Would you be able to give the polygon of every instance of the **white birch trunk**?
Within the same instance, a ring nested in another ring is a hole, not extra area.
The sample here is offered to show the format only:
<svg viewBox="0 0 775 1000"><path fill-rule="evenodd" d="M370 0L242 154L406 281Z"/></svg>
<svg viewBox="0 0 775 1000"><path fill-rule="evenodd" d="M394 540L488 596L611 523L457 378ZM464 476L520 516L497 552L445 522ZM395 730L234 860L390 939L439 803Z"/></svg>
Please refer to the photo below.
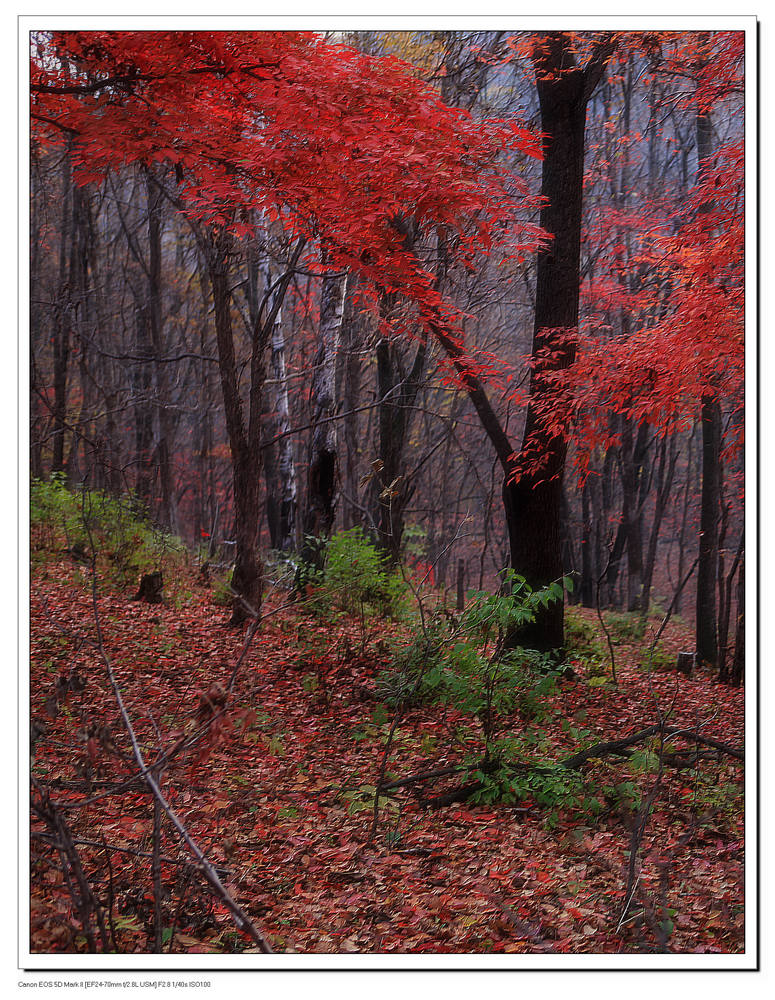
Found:
<svg viewBox="0 0 775 1000"><path fill-rule="evenodd" d="M279 438L277 445L277 472L279 481L280 549L285 552L296 547L297 501L297 484L293 450L293 439L290 433L291 427L289 399L285 358L285 344L282 326L282 309L277 312L273 326L271 345L271 367L275 390L276 433Z"/></svg>
<svg viewBox="0 0 775 1000"><path fill-rule="evenodd" d="M307 508L304 533L318 537L330 534L334 522L337 488L337 440L336 423L332 418L336 409L336 370L341 334L347 283L346 275L329 274L323 278L320 312L320 345L316 361L312 393L315 425L312 434L309 470Z"/></svg>

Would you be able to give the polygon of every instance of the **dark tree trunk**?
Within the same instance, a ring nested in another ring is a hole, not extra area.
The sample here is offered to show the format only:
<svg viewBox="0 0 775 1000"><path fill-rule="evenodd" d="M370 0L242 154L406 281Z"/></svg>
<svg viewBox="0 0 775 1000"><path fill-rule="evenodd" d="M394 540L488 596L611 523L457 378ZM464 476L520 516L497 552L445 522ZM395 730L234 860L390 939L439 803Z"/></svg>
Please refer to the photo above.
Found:
<svg viewBox="0 0 775 1000"><path fill-rule="evenodd" d="M696 603L696 649L698 663L703 662L717 667L717 612L716 597L718 562L718 538L721 509L721 410L716 394L709 394L702 400L701 417L702 443L702 476L699 551ZM702 179L711 154L712 140L712 124L708 114L698 114L696 121L698 180Z"/></svg>
<svg viewBox="0 0 775 1000"><path fill-rule="evenodd" d="M640 607L642 594L643 554L641 519L641 492L640 488L648 434L646 425L641 423L634 443L632 436L632 427L628 418L622 417L622 446L620 453L622 488L622 522L626 538L627 552L627 611L634 611Z"/></svg>
<svg viewBox="0 0 775 1000"><path fill-rule="evenodd" d="M588 479L582 489L582 525L581 558L582 563L580 587L581 604L588 609L595 606L595 580L597 576L596 569L594 541L592 526L592 517L590 493L591 489Z"/></svg>
<svg viewBox="0 0 775 1000"><path fill-rule="evenodd" d="M568 604L579 604L580 598L578 583L580 574L578 568L573 536L571 528L571 511L566 486L561 499L561 515L560 519L562 535L562 559L565 572L572 580L571 588L567 593Z"/></svg>
<svg viewBox="0 0 775 1000"><path fill-rule="evenodd" d="M734 655L731 674L731 682L738 687L743 683L745 671L745 559L744 550L738 568L737 604L737 616Z"/></svg>
<svg viewBox="0 0 775 1000"><path fill-rule="evenodd" d="M587 103L612 50L601 45L584 70L576 65L570 38L562 32L551 32L537 42L534 59L543 133L542 196L547 200L541 212L540 225L553 236L551 246L538 256L533 348L533 359L550 350L552 358L535 366L531 376L530 395L522 448L518 461L520 476L506 481L503 495L510 540L511 566L536 589L563 577L561 507L567 443L564 436L547 431L542 423L541 404L547 391L545 373L570 366L575 359L579 304L580 250L584 164L584 144ZM563 604L558 600L539 612L534 622L524 627L514 638L521 645L543 651L563 650Z"/></svg>
<svg viewBox="0 0 775 1000"><path fill-rule="evenodd" d="M741 535L736 555L728 574L724 576L722 560L719 558L719 605L718 638L718 659L719 681L726 684L730 679L730 670L728 666L728 652L727 648L729 628L729 623L732 600L732 591L735 574L743 558L744 546L744 531ZM734 664L732 671L734 674Z"/></svg>
<svg viewBox="0 0 775 1000"><path fill-rule="evenodd" d="M696 644L697 660L715 667L717 663L717 608L716 599L718 556L718 536L720 516L721 488L720 446L721 442L721 413L718 401L713 397L702 403L702 476L699 549L696 604Z"/></svg>
<svg viewBox="0 0 775 1000"><path fill-rule="evenodd" d="M687 458L685 480L681 510L681 517L678 535L678 552L677 581L682 580L686 558L686 541L688 526L691 497L691 487L693 480L693 471L696 464L694 453L694 446L695 426L688 435L687 444ZM682 606L682 591L677 591L673 605L675 614L680 615Z"/></svg>
<svg viewBox="0 0 775 1000"><path fill-rule="evenodd" d="M493 447L504 472L503 501L509 538L511 566L535 589L563 577L560 514L566 447L565 436L549 434L541 424L539 403L545 402L547 371L569 366L574 359L578 317L584 140L587 103L604 70L616 43L610 36L596 43L585 68L576 66L570 36L556 31L537 39L534 54L544 145L542 195L548 200L541 214L541 225L554 236L549 250L539 254L533 346L534 360L544 347L552 353L551 361L540 363L533 369L523 447L518 460L504 426L492 409L481 381L472 372L470 362L457 341L450 336L440 315L429 322L434 335L447 353ZM563 605L557 601L538 614L535 622L508 639L530 648L563 652Z"/></svg>
<svg viewBox="0 0 775 1000"><path fill-rule="evenodd" d="M36 146L33 142L30 153L31 159L30 182L30 259L28 296L30 313L29 328L29 396L30 418L30 474L32 480L44 478L42 446L43 426L45 421L41 406L41 395L43 387L40 377L36 355L42 345L41 340L44 323L40 305L33 294L33 290L41 286L40 265L41 261L39 171L39 163Z"/></svg>
<svg viewBox="0 0 775 1000"><path fill-rule="evenodd" d="M419 388L426 352L425 339L418 346L411 370L406 375L401 369L401 359L397 345L383 338L377 344L377 383L379 431L379 458L382 463L380 474L373 481L373 504L378 532L378 543L394 563L399 561L404 524L404 513L410 494L404 475L403 456L414 402Z"/></svg>
<svg viewBox="0 0 775 1000"><path fill-rule="evenodd" d="M358 503L359 481L359 460L364 447L363 438L359 433L360 419L356 410L361 397L361 386L363 378L361 355L367 337L363 317L355 306L354 291L352 285L345 304L340 357L340 381L343 410L342 425L344 452L341 465L343 502L342 507L342 521L344 529L350 529L361 524L363 519L363 507Z"/></svg>
<svg viewBox="0 0 775 1000"><path fill-rule="evenodd" d="M231 316L227 248L214 239L209 247L208 264L213 296L219 364L226 422L232 461L234 509L235 559L231 586L235 593L231 622L238 625L260 609L262 593L262 567L258 552L259 516L259 486L261 471L261 453L257 436L260 419L264 361L260 344L254 343L251 370L250 411L257 426L246 425L239 393ZM252 409L258 402L258 410Z"/></svg>

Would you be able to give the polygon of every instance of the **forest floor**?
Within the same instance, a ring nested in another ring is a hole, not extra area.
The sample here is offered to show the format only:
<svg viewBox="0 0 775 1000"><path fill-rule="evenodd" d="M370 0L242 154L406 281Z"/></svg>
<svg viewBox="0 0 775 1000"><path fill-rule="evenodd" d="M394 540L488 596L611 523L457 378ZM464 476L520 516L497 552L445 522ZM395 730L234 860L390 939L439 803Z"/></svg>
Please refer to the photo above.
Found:
<svg viewBox="0 0 775 1000"><path fill-rule="evenodd" d="M98 631L148 760L164 748L171 756L161 782L169 802L220 874L229 891L277 951L360 953L499 953L741 952L744 947L743 768L727 755L706 756L698 766L666 767L661 775L621 757L604 756L585 765L585 780L605 806L594 814L576 805L551 809L528 797L514 805L461 803L430 809L427 800L461 784L460 773L394 788L381 802L373 838L374 797L393 714L375 693L375 680L389 666L389 643L406 640L406 626L374 618L321 618L275 598L241 662L247 630L225 627L228 613L192 575L183 598L159 606L132 601L132 593L100 586L94 610L87 569L61 557L35 566L31 590L31 717L37 740L30 765L34 782L50 791L101 911L110 951L146 953L154 943L153 804L145 786L130 780L137 771L98 646ZM537 719L515 713L506 729L534 735L537 760L558 760L578 749L577 726L599 741L622 738L656 722L655 704L671 709L670 722L741 749L744 742L744 693L700 673L690 679L673 671L646 672L640 664L647 637L622 639L615 645L618 686L594 680L577 661L575 680L561 680ZM228 954L255 949L187 863L190 857L165 817L162 828L160 877L163 951ZM78 913L46 824L32 814L31 947L34 952L78 952L89 948ZM466 721L449 706L423 702L408 709L393 732L387 771L393 780L461 763L457 724ZM637 853L635 890L629 907L625 898L636 811L656 791ZM669 657L692 643L681 623L669 624L660 643ZM227 711L219 715L217 682L225 689L240 663ZM573 609L573 615L598 629L595 612ZM201 735L181 748L181 737Z"/></svg>

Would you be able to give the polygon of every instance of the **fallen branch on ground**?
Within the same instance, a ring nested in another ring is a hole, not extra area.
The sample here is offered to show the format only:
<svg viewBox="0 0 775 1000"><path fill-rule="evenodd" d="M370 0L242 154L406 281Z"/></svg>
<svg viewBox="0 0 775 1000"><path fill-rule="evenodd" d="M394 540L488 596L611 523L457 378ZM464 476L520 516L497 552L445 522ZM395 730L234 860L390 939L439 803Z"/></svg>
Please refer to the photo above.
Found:
<svg viewBox="0 0 775 1000"><path fill-rule="evenodd" d="M561 760L553 766L571 770L580 770L591 760L613 755L629 757L631 748L662 732L665 737L678 737L744 763L745 752L723 742L682 727L655 724L621 739L600 742L577 752ZM382 792L474 770L471 766L459 765L421 772L381 785ZM445 793L423 800L426 807L437 808L464 801L484 786L481 781L466 783ZM705 756L698 748L662 753L661 758L665 765L680 769L685 768ZM504 766L507 771L549 772L555 768L544 765L511 764Z"/></svg>

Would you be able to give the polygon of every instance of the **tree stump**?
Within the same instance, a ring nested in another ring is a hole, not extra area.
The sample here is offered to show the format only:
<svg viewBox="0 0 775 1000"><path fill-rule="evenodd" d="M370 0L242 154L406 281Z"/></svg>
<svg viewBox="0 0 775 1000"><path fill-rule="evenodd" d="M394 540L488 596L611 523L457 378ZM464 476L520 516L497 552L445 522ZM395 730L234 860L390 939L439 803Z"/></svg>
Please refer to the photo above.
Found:
<svg viewBox="0 0 775 1000"><path fill-rule="evenodd" d="M695 659L695 654L692 652L679 652L677 655L676 666L676 670L688 677L691 677Z"/></svg>
<svg viewBox="0 0 775 1000"><path fill-rule="evenodd" d="M159 570L149 574L144 574L141 578L139 588L133 600L140 600L150 604L160 604L163 600L163 576Z"/></svg>

